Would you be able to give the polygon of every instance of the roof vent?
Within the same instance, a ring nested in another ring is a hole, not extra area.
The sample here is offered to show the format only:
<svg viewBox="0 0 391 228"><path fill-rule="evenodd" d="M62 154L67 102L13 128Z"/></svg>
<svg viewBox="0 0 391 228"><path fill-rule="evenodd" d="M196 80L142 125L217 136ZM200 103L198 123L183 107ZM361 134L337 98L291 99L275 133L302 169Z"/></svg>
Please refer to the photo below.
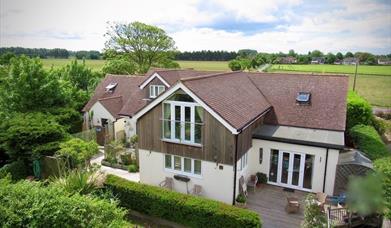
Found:
<svg viewBox="0 0 391 228"><path fill-rule="evenodd" d="M297 103L301 105L306 105L310 104L311 93L307 92L300 92L297 94L296 101Z"/></svg>
<svg viewBox="0 0 391 228"><path fill-rule="evenodd" d="M106 92L113 92L118 83L112 82L110 84L105 87L106 88Z"/></svg>

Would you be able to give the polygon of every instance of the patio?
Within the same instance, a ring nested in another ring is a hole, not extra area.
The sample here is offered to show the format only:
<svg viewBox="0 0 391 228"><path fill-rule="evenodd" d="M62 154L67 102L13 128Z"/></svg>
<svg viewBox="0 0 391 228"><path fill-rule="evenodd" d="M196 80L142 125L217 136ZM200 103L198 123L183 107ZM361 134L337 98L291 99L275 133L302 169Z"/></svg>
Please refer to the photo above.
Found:
<svg viewBox="0 0 391 228"><path fill-rule="evenodd" d="M296 190L294 192L290 192L284 191L282 187L275 186L266 184L256 189L255 194L252 188L248 189L247 208L255 211L259 213L263 222L263 227L268 228L276 227L281 228L295 228L299 227L304 218L303 212L304 210L304 201L305 197L308 193ZM292 214L288 214L285 210L287 203L287 197L298 197L300 204L300 209L298 213Z"/></svg>

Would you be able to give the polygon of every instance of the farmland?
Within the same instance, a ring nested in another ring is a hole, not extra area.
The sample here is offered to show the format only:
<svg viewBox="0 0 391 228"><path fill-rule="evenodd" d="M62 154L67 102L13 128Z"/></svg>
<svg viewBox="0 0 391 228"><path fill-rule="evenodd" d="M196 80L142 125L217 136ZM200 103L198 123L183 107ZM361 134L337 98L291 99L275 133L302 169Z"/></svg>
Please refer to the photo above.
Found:
<svg viewBox="0 0 391 228"><path fill-rule="evenodd" d="M391 66L363 66L358 66L358 72L359 74L357 78L356 88L357 92L368 100L372 105L388 107L391 107ZM272 72L309 73L317 73L350 74L350 86L352 89L353 82L354 66L344 65L274 65L268 70ZM181 68L193 68L197 70L225 71L229 70L228 66L228 62L222 61L176 61L180 64ZM71 60L69 59L42 59L45 68L66 66ZM86 60L86 64L95 70L100 70L105 62L104 60Z"/></svg>

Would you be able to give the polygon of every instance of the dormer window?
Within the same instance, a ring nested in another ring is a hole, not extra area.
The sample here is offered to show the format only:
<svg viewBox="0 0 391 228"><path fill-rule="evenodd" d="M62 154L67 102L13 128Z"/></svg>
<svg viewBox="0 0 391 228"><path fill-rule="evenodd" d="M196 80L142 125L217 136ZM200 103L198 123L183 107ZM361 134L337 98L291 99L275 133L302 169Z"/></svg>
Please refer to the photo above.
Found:
<svg viewBox="0 0 391 228"><path fill-rule="evenodd" d="M302 104L310 104L311 94L312 93L306 92L300 92L297 94L296 101L297 103L301 105Z"/></svg>
<svg viewBox="0 0 391 228"><path fill-rule="evenodd" d="M113 92L116 87L118 83L112 82L110 84L105 87L107 93L108 92Z"/></svg>
<svg viewBox="0 0 391 228"><path fill-rule="evenodd" d="M163 85L150 85L149 92L149 97L151 98L155 98L163 92L165 91L165 86Z"/></svg>

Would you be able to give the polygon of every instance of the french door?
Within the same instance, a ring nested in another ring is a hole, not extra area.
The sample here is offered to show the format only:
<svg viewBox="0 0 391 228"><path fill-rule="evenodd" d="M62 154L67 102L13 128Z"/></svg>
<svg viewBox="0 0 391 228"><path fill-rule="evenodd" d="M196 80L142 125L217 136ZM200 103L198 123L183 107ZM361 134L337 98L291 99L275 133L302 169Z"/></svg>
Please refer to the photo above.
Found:
<svg viewBox="0 0 391 228"><path fill-rule="evenodd" d="M312 185L306 184L312 181L312 160L307 159L312 156L301 153L273 150L272 151L270 165L269 178L269 182L280 185L286 187L298 189L310 189Z"/></svg>

